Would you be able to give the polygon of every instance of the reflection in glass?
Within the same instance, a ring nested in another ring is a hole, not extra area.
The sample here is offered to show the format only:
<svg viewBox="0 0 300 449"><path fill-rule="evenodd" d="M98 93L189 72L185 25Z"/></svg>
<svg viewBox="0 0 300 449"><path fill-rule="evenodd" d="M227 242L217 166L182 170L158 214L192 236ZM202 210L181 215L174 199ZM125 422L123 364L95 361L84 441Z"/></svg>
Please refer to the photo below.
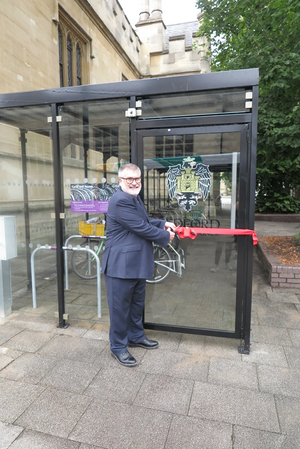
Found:
<svg viewBox="0 0 300 449"><path fill-rule="evenodd" d="M178 136L144 137L144 194L146 207L150 216L172 221L178 226L185 226L199 228L238 228L239 169L240 159L240 133L220 133L218 134L193 134ZM183 239L179 241L179 246L184 252L186 267L181 278L170 272L162 282L148 285L145 317L145 321L163 324L234 331L235 327L236 280L237 258L237 239L232 236L221 236L199 235L195 240ZM204 164L208 166L211 178L210 190L205 201L203 195L190 210L178 203L176 196L171 200L167 184L168 168L178 166L183 168L183 163L190 156L195 164ZM169 246L169 260L176 257L174 250Z"/></svg>
<svg viewBox="0 0 300 449"><path fill-rule="evenodd" d="M47 119L51 114L50 106L42 107L27 107L1 110L0 125L0 178L2 182L0 186L0 215L13 215L16 219L18 257L11 260L12 278L12 290L17 292L30 286L31 279L30 262L32 251L39 245L55 245L55 226L54 219L49 218L54 211L54 189L51 126ZM36 282L38 283L52 276L55 271L55 253L50 251L44 252L40 251L36 257ZM30 302L30 297L26 300Z"/></svg>
<svg viewBox="0 0 300 449"><path fill-rule="evenodd" d="M147 98L141 98L143 103L143 119L182 116L202 115L222 113L236 113L246 111L245 106L245 97L246 91L243 89L230 89L228 90L222 90L211 92L212 91L197 93L187 93L170 95L154 96Z"/></svg>

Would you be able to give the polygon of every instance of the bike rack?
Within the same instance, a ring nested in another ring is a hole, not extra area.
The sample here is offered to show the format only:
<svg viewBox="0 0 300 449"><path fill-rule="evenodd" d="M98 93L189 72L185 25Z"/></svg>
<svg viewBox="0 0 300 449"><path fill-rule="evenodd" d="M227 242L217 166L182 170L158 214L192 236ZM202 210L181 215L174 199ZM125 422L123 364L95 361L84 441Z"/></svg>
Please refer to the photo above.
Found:
<svg viewBox="0 0 300 449"><path fill-rule="evenodd" d="M97 265L97 297L98 317L101 318L101 286L100 265L100 261L97 255L94 251L89 248L70 248L65 246L61 248L65 251L65 255L69 251L83 251L90 252L95 258ZM56 246L44 245L46 246L39 246L32 252L31 259L31 270L32 292L33 308L36 309L37 307L36 296L35 273L35 268L34 257L37 252L42 249L49 250L57 250Z"/></svg>
<svg viewBox="0 0 300 449"><path fill-rule="evenodd" d="M65 245L66 249L72 249L71 247L69 248L68 245L69 241L74 238L88 238L99 239L103 239L107 238L104 236L84 235L72 235L66 240ZM68 290L69 290L68 268L68 253L66 250L64 254L65 275L65 289Z"/></svg>

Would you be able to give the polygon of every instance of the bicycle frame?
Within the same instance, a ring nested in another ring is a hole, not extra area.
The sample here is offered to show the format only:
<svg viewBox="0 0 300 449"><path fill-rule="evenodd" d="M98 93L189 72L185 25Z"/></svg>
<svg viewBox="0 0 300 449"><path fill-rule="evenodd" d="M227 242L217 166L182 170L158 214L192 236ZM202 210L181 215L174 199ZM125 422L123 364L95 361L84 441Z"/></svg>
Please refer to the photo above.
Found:
<svg viewBox="0 0 300 449"><path fill-rule="evenodd" d="M181 256L179 253L171 244L168 244L168 249L169 249L176 254L176 259L172 259L166 260L165 263L160 262L156 260L155 263L156 264L176 274L180 277L182 276L182 269L185 269L185 256L184 252L182 248L178 248L181 253ZM159 247L159 245L155 244L154 245L154 246ZM167 264L171 264L171 268L170 265L165 265Z"/></svg>

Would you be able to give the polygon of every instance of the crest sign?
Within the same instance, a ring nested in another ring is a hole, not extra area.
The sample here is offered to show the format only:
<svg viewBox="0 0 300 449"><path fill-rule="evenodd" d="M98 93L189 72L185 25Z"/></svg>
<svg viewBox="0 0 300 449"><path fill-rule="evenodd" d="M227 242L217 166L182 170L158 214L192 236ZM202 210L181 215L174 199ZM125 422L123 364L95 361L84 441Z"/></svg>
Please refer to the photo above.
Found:
<svg viewBox="0 0 300 449"><path fill-rule="evenodd" d="M179 164L169 167L167 174L167 183L169 195L171 199L176 198L179 206L183 207L188 212L191 210L192 206L196 206L198 202L198 199L202 197L204 202L206 200L211 186L211 175L209 170L209 166L202 163L196 163L195 158L187 157L182 160L182 165Z"/></svg>

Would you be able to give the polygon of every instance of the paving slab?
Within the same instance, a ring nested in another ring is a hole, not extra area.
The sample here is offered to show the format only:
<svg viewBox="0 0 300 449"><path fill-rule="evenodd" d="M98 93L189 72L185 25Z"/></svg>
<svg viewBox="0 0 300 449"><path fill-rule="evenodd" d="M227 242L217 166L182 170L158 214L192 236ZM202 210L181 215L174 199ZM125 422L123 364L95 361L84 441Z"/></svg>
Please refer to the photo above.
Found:
<svg viewBox="0 0 300 449"><path fill-rule="evenodd" d="M2 422L0 422L0 433L1 437L0 442L0 449L8 449L16 438L23 432L23 428L18 426L16 426Z"/></svg>
<svg viewBox="0 0 300 449"><path fill-rule="evenodd" d="M71 441L34 431L26 430L19 438L15 440L11 446L9 446L9 449L23 449L27 448L34 449L81 449L80 443Z"/></svg>
<svg viewBox="0 0 300 449"><path fill-rule="evenodd" d="M6 378L11 380L18 381L20 380L26 383L38 384L43 377L54 367L57 362L55 359L48 358L41 356L38 354L25 353L19 357L11 363L4 369L0 373L0 377Z"/></svg>
<svg viewBox="0 0 300 449"><path fill-rule="evenodd" d="M20 325L21 325L25 328L30 330L44 332L50 332L52 329L57 328L57 318L53 317L47 317L40 315L32 313L25 313L20 310L20 313L15 315L11 320Z"/></svg>
<svg viewBox="0 0 300 449"><path fill-rule="evenodd" d="M17 382L2 378L0 378L0 421L10 423L14 423L15 421L27 408L43 391L44 387Z"/></svg>
<svg viewBox="0 0 300 449"><path fill-rule="evenodd" d="M197 335L183 334L177 351L190 354L194 354L203 355L203 353L205 346L205 336L199 335Z"/></svg>
<svg viewBox="0 0 300 449"><path fill-rule="evenodd" d="M265 365L259 365L258 368L258 374L259 384L261 391L289 396L300 396L300 369L292 369L277 367L275 370L273 367Z"/></svg>
<svg viewBox="0 0 300 449"><path fill-rule="evenodd" d="M272 292L267 292L267 296L270 301L276 303L276 302L281 303L286 303L299 304L299 300L297 295L295 293L291 293L287 294L286 292L282 293L274 291Z"/></svg>
<svg viewBox="0 0 300 449"><path fill-rule="evenodd" d="M97 446L86 444L80 444L79 449L107 449L102 446L100 447L101 446Z"/></svg>
<svg viewBox="0 0 300 449"><path fill-rule="evenodd" d="M91 399L85 396L74 394L60 390L55 390L48 387L27 409L17 420L15 424L29 429L63 438L67 438L70 433L90 403Z"/></svg>
<svg viewBox="0 0 300 449"><path fill-rule="evenodd" d="M207 382L209 359L203 356L193 355L194 354L175 353L161 349L154 351L146 351L141 363L137 366L136 370L148 373L157 374L165 374L174 377L182 378Z"/></svg>
<svg viewBox="0 0 300 449"><path fill-rule="evenodd" d="M285 449L288 447L285 445L286 441L286 436L278 433L267 432L250 428L238 426L234 426L234 437L233 435L234 446L233 444L234 449Z"/></svg>
<svg viewBox="0 0 300 449"><path fill-rule="evenodd" d="M19 333L23 330L23 326L11 324L10 322L7 322L1 325L0 323L0 345L4 344L7 341Z"/></svg>
<svg viewBox="0 0 300 449"><path fill-rule="evenodd" d="M300 329L300 314L297 312L294 304L282 303L270 303L268 307L259 307L259 324L263 326L272 326L288 328Z"/></svg>
<svg viewBox="0 0 300 449"><path fill-rule="evenodd" d="M289 397L281 395L275 395L275 399L281 430L291 435L299 436L298 444L300 441L299 417L300 415L300 397Z"/></svg>
<svg viewBox="0 0 300 449"><path fill-rule="evenodd" d="M106 401L94 400L83 415L68 438L70 439L106 448L121 449L164 449L172 418L172 414L161 411L110 401Z"/></svg>
<svg viewBox="0 0 300 449"><path fill-rule="evenodd" d="M250 353L249 355L242 355L242 361L248 363L253 363L273 366L277 366L288 367L288 364L285 350L282 346L274 345L270 345L262 343L252 343ZM290 345L285 348L289 348L293 349Z"/></svg>
<svg viewBox="0 0 300 449"><path fill-rule="evenodd" d="M166 411L169 412L186 415L189 407L194 382L186 379L180 379L163 375L155 375L147 374L134 402L134 405L138 405L153 409Z"/></svg>
<svg viewBox="0 0 300 449"><path fill-rule="evenodd" d="M205 339L205 345L202 354L208 357L212 357L231 358L235 360L241 359L241 355L238 353L238 349L239 341L235 339L225 338L218 338L206 336Z"/></svg>
<svg viewBox="0 0 300 449"><path fill-rule="evenodd" d="M265 344L278 345L292 345L291 331L284 327L276 326L270 326L256 325L252 324L251 340L252 344L253 342ZM299 332L299 346L300 344L300 331L292 330L294 332Z"/></svg>
<svg viewBox="0 0 300 449"><path fill-rule="evenodd" d="M252 363L244 363L239 360L216 358L212 357L210 361L208 377L208 382L214 384L222 385L226 385L234 387L258 390L258 381L257 376L256 365Z"/></svg>
<svg viewBox="0 0 300 449"><path fill-rule="evenodd" d="M94 323L90 321L76 320L70 320L69 318L68 322L69 326L66 328L56 328L51 330L52 333L65 335L76 336L83 336L87 331L93 327Z"/></svg>
<svg viewBox="0 0 300 449"><path fill-rule="evenodd" d="M56 358L65 358L75 360L84 361L82 362L92 363L108 345L108 342L89 340L91 339L83 339L79 337L74 337L62 335L57 335L47 344L39 351L41 355Z"/></svg>
<svg viewBox="0 0 300 449"><path fill-rule="evenodd" d="M176 351L178 350L183 334L179 333L169 332L162 332L145 329L146 334L147 338L155 340L159 342L159 348L165 350L172 351L170 352Z"/></svg>
<svg viewBox="0 0 300 449"><path fill-rule="evenodd" d="M289 347L284 347L284 349L288 363L289 367L292 368L299 369L300 371L300 347L293 347L287 346Z"/></svg>
<svg viewBox="0 0 300 449"><path fill-rule="evenodd" d="M0 371L8 365L14 360L13 358L2 354L0 354Z"/></svg>
<svg viewBox="0 0 300 449"><path fill-rule="evenodd" d="M36 352L46 343L53 339L53 334L45 332L35 332L28 330L23 330L15 336L10 339L6 344L7 347L12 347L16 349L21 351L32 352Z"/></svg>
<svg viewBox="0 0 300 449"><path fill-rule="evenodd" d="M129 369L119 365L112 367L103 367L90 384L85 391L85 395L98 398L107 399L118 402L132 404L145 379L145 374L136 370L135 368Z"/></svg>
<svg viewBox="0 0 300 449"><path fill-rule="evenodd" d="M86 444L80 444L79 449L107 449L102 446L100 447L101 446L97 446Z"/></svg>
<svg viewBox="0 0 300 449"><path fill-rule="evenodd" d="M178 416L174 415L166 444L165 449L193 449L197 448L206 449L232 449L232 425L214 421L208 421L200 419L183 416Z"/></svg>
<svg viewBox="0 0 300 449"><path fill-rule="evenodd" d="M23 354L23 352L15 349L13 348L8 348L5 344L5 343L1 346L0 347L0 357L5 356L6 356L14 360Z"/></svg>
<svg viewBox="0 0 300 449"><path fill-rule="evenodd" d="M80 361L63 359L58 361L52 370L48 370L48 374L46 374L40 382L41 385L49 386L66 391L77 393L83 393L94 378L98 372L98 369L90 363L82 362Z"/></svg>
<svg viewBox="0 0 300 449"><path fill-rule="evenodd" d="M98 324L93 324L90 329L89 329L83 334L83 338L89 338L97 340L109 341L109 324L107 323L96 323Z"/></svg>
<svg viewBox="0 0 300 449"><path fill-rule="evenodd" d="M293 346L299 346L300 348L300 330L292 329L287 329L287 331L292 342Z"/></svg>
<svg viewBox="0 0 300 449"><path fill-rule="evenodd" d="M195 382L194 388L188 415L210 420L215 420L232 424L244 425L247 423L248 426L256 429L276 432L280 432L277 416L274 399L272 394L262 393L254 391Z"/></svg>

